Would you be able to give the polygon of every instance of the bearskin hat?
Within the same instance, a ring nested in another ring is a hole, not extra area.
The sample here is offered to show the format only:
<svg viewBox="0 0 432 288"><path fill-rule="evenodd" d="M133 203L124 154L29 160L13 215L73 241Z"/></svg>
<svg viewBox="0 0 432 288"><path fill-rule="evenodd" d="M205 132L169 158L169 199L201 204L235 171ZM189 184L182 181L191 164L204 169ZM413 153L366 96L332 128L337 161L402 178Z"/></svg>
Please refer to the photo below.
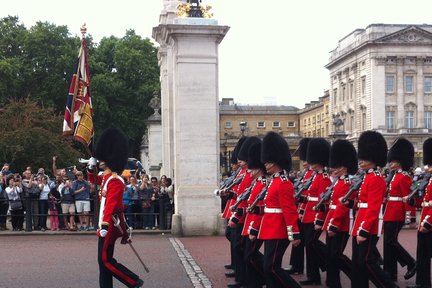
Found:
<svg viewBox="0 0 432 288"><path fill-rule="evenodd" d="M276 133L271 131L267 133L263 139L261 153L261 163L275 163L282 168L288 171L291 171L292 163L291 156L288 144L283 137Z"/></svg>
<svg viewBox="0 0 432 288"><path fill-rule="evenodd" d="M370 161L374 163L380 167L384 167L387 162L387 144L383 136L378 132L370 130L371 131L366 131L361 134L358 141L358 160L365 160Z"/></svg>
<svg viewBox="0 0 432 288"><path fill-rule="evenodd" d="M306 161L307 157L307 149L310 139L311 138L304 138L300 140L299 145L299 152L300 160L305 161Z"/></svg>
<svg viewBox="0 0 432 288"><path fill-rule="evenodd" d="M357 173L358 167L357 153L353 144L346 140L338 139L332 145L330 149L329 167L333 168L346 167L349 174L353 175Z"/></svg>
<svg viewBox="0 0 432 288"><path fill-rule="evenodd" d="M407 171L413 166L414 152L414 147L412 143L408 140L404 138L400 138L395 141L395 142L390 148L388 153L387 160L389 162L395 161L399 162L402 166L402 170Z"/></svg>
<svg viewBox="0 0 432 288"><path fill-rule="evenodd" d="M238 141L233 151L232 150L231 159L231 164L237 164L238 160L237 155L238 157L238 153L242 145L247 138L246 136L242 136Z"/></svg>
<svg viewBox="0 0 432 288"><path fill-rule="evenodd" d="M323 166L328 166L329 157L330 149L330 144L323 138L312 138L309 142L307 150L307 155L306 159L309 164L319 164Z"/></svg>
<svg viewBox="0 0 432 288"><path fill-rule="evenodd" d="M429 138L424 142L423 147L423 164L426 165L432 165L432 138Z"/></svg>
<svg viewBox="0 0 432 288"><path fill-rule="evenodd" d="M261 141L258 137L254 136L251 136L246 139L240 149L237 155L238 160L241 160L247 162L248 160L248 151L250 147L253 143L256 143Z"/></svg>
<svg viewBox="0 0 432 288"><path fill-rule="evenodd" d="M263 163L261 161L261 151L262 145L261 141L259 141L251 144L248 151L248 168L251 169L260 169L265 171L265 167Z"/></svg>
<svg viewBox="0 0 432 288"><path fill-rule="evenodd" d="M109 168L114 172L121 174L125 168L127 163L128 157L129 140L126 135L120 130L116 128L109 128L104 131L99 139L96 147L95 156L99 161L104 161Z"/></svg>

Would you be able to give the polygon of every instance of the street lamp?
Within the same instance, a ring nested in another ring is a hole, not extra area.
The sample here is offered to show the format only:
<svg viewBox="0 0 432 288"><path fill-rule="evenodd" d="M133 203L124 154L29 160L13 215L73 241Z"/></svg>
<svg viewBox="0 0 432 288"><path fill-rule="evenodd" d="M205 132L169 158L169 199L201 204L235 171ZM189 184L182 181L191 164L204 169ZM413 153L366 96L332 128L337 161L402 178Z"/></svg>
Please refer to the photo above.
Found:
<svg viewBox="0 0 432 288"><path fill-rule="evenodd" d="M244 133L246 129L247 124L248 123L244 121L240 121L239 126L240 124L241 136L244 136Z"/></svg>

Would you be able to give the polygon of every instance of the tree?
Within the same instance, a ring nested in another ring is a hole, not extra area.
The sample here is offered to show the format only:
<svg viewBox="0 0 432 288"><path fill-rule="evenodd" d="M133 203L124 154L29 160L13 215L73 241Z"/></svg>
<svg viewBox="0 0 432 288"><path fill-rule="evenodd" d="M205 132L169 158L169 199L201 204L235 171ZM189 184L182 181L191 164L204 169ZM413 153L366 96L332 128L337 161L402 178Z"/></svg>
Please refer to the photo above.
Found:
<svg viewBox="0 0 432 288"><path fill-rule="evenodd" d="M73 143L62 136L61 125L59 125L63 120L62 116L57 115L52 107L41 107L35 102L28 99L22 100L11 100L0 113L0 136L0 161L11 163L13 172L23 172L28 165L35 169L42 167L51 172L52 162L53 155L59 156L58 165L60 167L71 166L77 164L78 158L84 155L73 147Z"/></svg>

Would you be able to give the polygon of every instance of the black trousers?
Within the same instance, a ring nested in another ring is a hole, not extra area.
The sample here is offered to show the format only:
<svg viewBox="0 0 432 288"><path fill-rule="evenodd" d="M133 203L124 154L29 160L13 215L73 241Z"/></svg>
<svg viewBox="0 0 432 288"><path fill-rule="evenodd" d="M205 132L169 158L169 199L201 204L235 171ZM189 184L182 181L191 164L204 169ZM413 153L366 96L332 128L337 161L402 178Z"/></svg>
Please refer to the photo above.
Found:
<svg viewBox="0 0 432 288"><path fill-rule="evenodd" d="M422 287L431 287L431 268L432 246L432 232L424 233L418 232L417 237L417 263L416 284Z"/></svg>
<svg viewBox="0 0 432 288"><path fill-rule="evenodd" d="M360 288L369 287L369 279L373 282L376 287L381 288L389 288L396 287L395 283L391 279L389 275L379 266L377 254L375 251L378 240L377 235L370 235L366 240L360 244L357 244L357 237L352 237L352 258L353 266L351 282L351 288Z"/></svg>
<svg viewBox="0 0 432 288"><path fill-rule="evenodd" d="M290 264L292 268L293 269L300 272L303 272L304 268L304 255L305 251L304 240L303 234L304 236L304 229L303 224L299 219L298 221L298 225L300 232L300 237L301 241L300 245L296 246L292 246L291 251L290 260Z"/></svg>
<svg viewBox="0 0 432 288"><path fill-rule="evenodd" d="M248 288L261 288L265 283L265 277L263 269L264 258L263 254L259 251L264 241L256 239L252 242L247 235L244 239L245 246L244 251L244 260L246 264L246 284Z"/></svg>
<svg viewBox="0 0 432 288"><path fill-rule="evenodd" d="M9 208L8 200L4 199L0 199L0 227L5 228L6 228L7 212Z"/></svg>
<svg viewBox="0 0 432 288"><path fill-rule="evenodd" d="M384 270L393 278L397 278L397 262L399 262L403 268L406 266L410 267L414 266L415 262L414 258L404 249L398 241L398 236L400 231L404 224L404 222L384 222L384 244L383 248L384 252Z"/></svg>
<svg viewBox="0 0 432 288"><path fill-rule="evenodd" d="M233 261L235 274L235 278L236 282L241 283L246 283L246 264L244 260L244 237L240 236L243 228L243 224L237 224L231 231L231 240L233 257Z"/></svg>
<svg viewBox="0 0 432 288"><path fill-rule="evenodd" d="M264 263L263 268L266 279L266 287L269 288L300 288L301 286L291 277L287 271L281 268L282 260L284 254L286 250L289 245L289 239L277 239L275 240L264 240Z"/></svg>
<svg viewBox="0 0 432 288"><path fill-rule="evenodd" d="M233 246L231 241L231 237L232 229L231 227L227 225L225 229L225 236L230 243L230 263L233 268L234 268L234 263L233 250Z"/></svg>
<svg viewBox="0 0 432 288"><path fill-rule="evenodd" d="M314 223L303 223L304 231L304 236L306 252L306 271L308 280L319 281L321 280L319 269L321 268L322 272L326 270L326 265L325 254L326 248L324 243L319 240L322 230L314 230Z"/></svg>
<svg viewBox="0 0 432 288"><path fill-rule="evenodd" d="M329 237L327 234L326 242L327 276L326 285L330 288L342 288L340 280L340 270L342 270L351 280L352 262L347 256L343 254L349 238L348 232L337 232L335 236Z"/></svg>
<svg viewBox="0 0 432 288"><path fill-rule="evenodd" d="M137 275L124 266L116 261L113 257L115 242L110 240L110 236L112 233L110 231L106 237L99 237L98 244L98 252L99 276L99 280L100 288L113 288L113 276L121 282L128 287L133 287L137 285L137 281L139 278Z"/></svg>

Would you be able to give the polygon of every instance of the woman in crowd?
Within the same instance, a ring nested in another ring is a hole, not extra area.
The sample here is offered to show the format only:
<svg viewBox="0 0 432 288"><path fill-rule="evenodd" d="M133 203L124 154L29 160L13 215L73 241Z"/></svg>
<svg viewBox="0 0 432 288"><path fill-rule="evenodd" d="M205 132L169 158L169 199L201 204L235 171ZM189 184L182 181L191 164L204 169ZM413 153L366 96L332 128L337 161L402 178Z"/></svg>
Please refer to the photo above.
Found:
<svg viewBox="0 0 432 288"><path fill-rule="evenodd" d="M7 199L7 195L6 190L5 192L6 187L3 174L0 173L0 231L7 230L6 225L7 212L8 210L9 205Z"/></svg>
<svg viewBox="0 0 432 288"><path fill-rule="evenodd" d="M21 184L19 179L11 176L8 181L9 185L6 189L7 196L9 201L10 211L11 214L13 231L19 231L23 230L23 225L24 215L22 201L22 197L21 195L22 191Z"/></svg>
<svg viewBox="0 0 432 288"><path fill-rule="evenodd" d="M174 187L172 183L172 179L170 178L161 178L161 184L160 193L164 199L163 204L164 208L163 206L165 225L165 229L171 229L171 223L172 215L174 210L173 203L173 199Z"/></svg>
<svg viewBox="0 0 432 288"><path fill-rule="evenodd" d="M64 185L61 190L61 205L65 224L68 223L67 227L71 231L76 231L77 229L75 222L75 202L74 197L71 191L71 183L69 179L66 179ZM67 220L67 219L69 213L69 224Z"/></svg>
<svg viewBox="0 0 432 288"><path fill-rule="evenodd" d="M50 188L48 182L48 176L44 175L43 175L39 184L40 195L39 198L39 225L38 225L41 231L44 231L48 229L46 225L47 220L48 208L48 196L50 192Z"/></svg>
<svg viewBox="0 0 432 288"><path fill-rule="evenodd" d="M150 188L148 175L144 174L142 177L142 180L139 191L140 191L141 204L143 216L143 227L147 230L154 226L154 214L153 216L154 211L152 210L151 199L153 190Z"/></svg>

